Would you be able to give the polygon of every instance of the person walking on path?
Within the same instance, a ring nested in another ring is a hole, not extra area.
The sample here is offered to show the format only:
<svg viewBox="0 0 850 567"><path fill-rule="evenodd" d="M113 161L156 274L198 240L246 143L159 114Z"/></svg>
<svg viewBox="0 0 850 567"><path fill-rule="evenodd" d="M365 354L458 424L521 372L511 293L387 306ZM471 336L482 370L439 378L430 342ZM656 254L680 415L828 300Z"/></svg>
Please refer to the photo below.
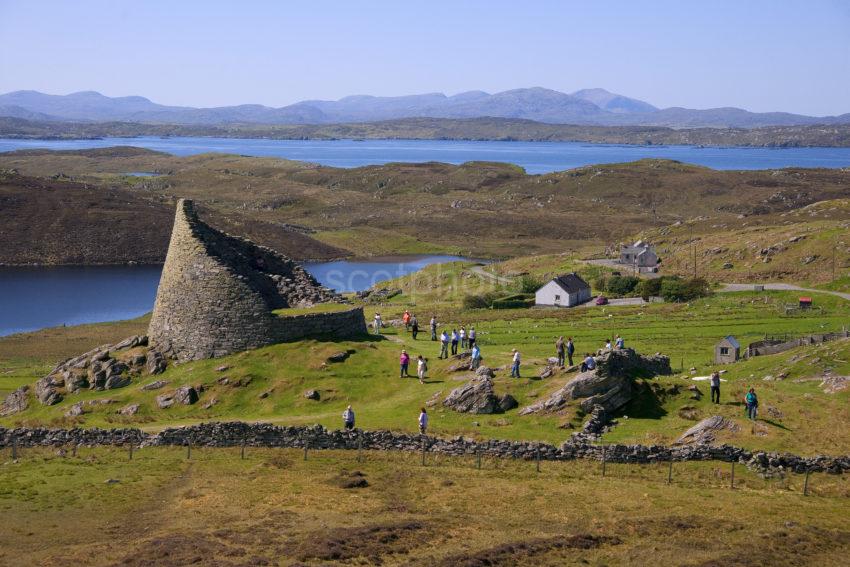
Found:
<svg viewBox="0 0 850 567"><path fill-rule="evenodd" d="M464 326L460 327L459 335L461 343L461 349L466 350L467 346L467 334Z"/></svg>
<svg viewBox="0 0 850 567"><path fill-rule="evenodd" d="M430 322L431 340L436 342L437 338L437 322L436 317L432 315Z"/></svg>
<svg viewBox="0 0 850 567"><path fill-rule="evenodd" d="M440 336L440 343L441 349L439 358L441 359L448 358L448 352L450 339L447 331L444 330Z"/></svg>
<svg viewBox="0 0 850 567"><path fill-rule="evenodd" d="M624 340L620 335L616 335L615 344L615 348L618 349L623 349L625 348L624 344Z"/></svg>
<svg viewBox="0 0 850 567"><path fill-rule="evenodd" d="M590 353L586 353L585 359L583 361L581 365L581 372L585 372L590 370L594 370L596 367L596 363L594 357Z"/></svg>
<svg viewBox="0 0 850 567"><path fill-rule="evenodd" d="M354 428L355 424L355 415L351 405L348 405L347 409L343 413L342 415L344 423L344 427L346 430L350 430Z"/></svg>
<svg viewBox="0 0 850 567"><path fill-rule="evenodd" d="M469 331L469 337L468 339L469 343L469 347L471 348L475 345L477 337L476 331L474 326L472 326Z"/></svg>
<svg viewBox="0 0 850 567"><path fill-rule="evenodd" d="M409 364L410 358L406 350L402 350L400 357L400 378L409 377L408 368L409 370Z"/></svg>
<svg viewBox="0 0 850 567"><path fill-rule="evenodd" d="M425 435L427 433L427 429L429 420L429 418L425 408L423 407L420 412L418 420L419 431L421 435Z"/></svg>
<svg viewBox="0 0 850 567"><path fill-rule="evenodd" d="M374 324L373 322L374 331L376 335L380 335L381 334L382 322L380 313L376 313L374 317Z"/></svg>
<svg viewBox="0 0 850 567"><path fill-rule="evenodd" d="M573 367L573 356L575 348L572 337L569 337L566 346L566 352L568 360L569 366Z"/></svg>
<svg viewBox="0 0 850 567"><path fill-rule="evenodd" d="M478 345L473 345L471 352L471 370L475 370L479 367L480 363L481 357L480 349Z"/></svg>
<svg viewBox="0 0 850 567"><path fill-rule="evenodd" d="M410 310L405 310L403 314L402 319L403 322L405 327L405 331L409 331L411 315L409 311Z"/></svg>
<svg viewBox="0 0 850 567"><path fill-rule="evenodd" d="M412 338L416 341L417 337L419 329L418 321L416 315L414 314L411 319L411 328Z"/></svg>
<svg viewBox="0 0 850 567"><path fill-rule="evenodd" d="M716 370L711 374L710 381L710 391L711 399L712 403L719 404L720 402L720 373Z"/></svg>
<svg viewBox="0 0 850 567"><path fill-rule="evenodd" d="M511 378L520 378L520 369L521 359L519 351L513 348L513 354L511 372Z"/></svg>
<svg viewBox="0 0 850 567"><path fill-rule="evenodd" d="M755 421L757 417L758 399L756 394L754 388L750 388L748 392L745 397L746 408L747 410L747 415L749 419Z"/></svg>
<svg viewBox="0 0 850 567"><path fill-rule="evenodd" d="M424 380L426 375L427 369L427 360L422 357L422 355L419 355L417 365L417 373L420 384L425 384Z"/></svg>
<svg viewBox="0 0 850 567"><path fill-rule="evenodd" d="M564 367L565 363L565 358L566 352L564 340L564 336L560 336L555 343L555 348L559 367Z"/></svg>
<svg viewBox="0 0 850 567"><path fill-rule="evenodd" d="M457 330L453 329L451 335L451 354L456 355L458 351L459 336Z"/></svg>

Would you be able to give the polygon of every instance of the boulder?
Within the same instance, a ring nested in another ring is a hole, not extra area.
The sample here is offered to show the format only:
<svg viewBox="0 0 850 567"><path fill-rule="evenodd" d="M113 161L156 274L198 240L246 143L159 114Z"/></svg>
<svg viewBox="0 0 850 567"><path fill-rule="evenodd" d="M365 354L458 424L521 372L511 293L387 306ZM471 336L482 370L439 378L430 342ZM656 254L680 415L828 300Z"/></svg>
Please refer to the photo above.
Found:
<svg viewBox="0 0 850 567"><path fill-rule="evenodd" d="M67 370L63 373L65 388L68 393L74 393L81 389L88 388L89 384L88 376L77 369L73 369L71 370Z"/></svg>
<svg viewBox="0 0 850 567"><path fill-rule="evenodd" d="M197 391L194 387L188 386L184 386L177 389L174 393L174 398L175 402L185 405L190 405L195 403L200 399Z"/></svg>
<svg viewBox="0 0 850 567"><path fill-rule="evenodd" d="M117 411L118 414L126 416L132 416L137 414L140 408L140 404L130 404L122 408Z"/></svg>
<svg viewBox="0 0 850 567"><path fill-rule="evenodd" d="M506 412L513 409L517 408L519 404L517 400L510 394L506 394L499 399L499 406L502 412Z"/></svg>
<svg viewBox="0 0 850 567"><path fill-rule="evenodd" d="M444 406L462 413L489 414L501 413L500 400L494 393L492 380L487 376L478 376L461 386L453 390L443 402Z"/></svg>
<svg viewBox="0 0 850 567"><path fill-rule="evenodd" d="M479 366L475 372L476 376L481 377L485 376L492 379L496 376L494 370L486 366Z"/></svg>
<svg viewBox="0 0 850 567"><path fill-rule="evenodd" d="M556 370L556 366L552 365L546 365L541 371L538 378L545 379L549 378L555 375Z"/></svg>
<svg viewBox="0 0 850 567"><path fill-rule="evenodd" d="M147 343L147 336L132 336L117 343L110 348L113 350L122 350L136 347L137 346L143 346L142 343L143 341L145 346Z"/></svg>
<svg viewBox="0 0 850 567"><path fill-rule="evenodd" d="M161 352L152 349L148 351L146 367L149 374L156 375L165 371L167 364L165 357Z"/></svg>
<svg viewBox="0 0 850 567"><path fill-rule="evenodd" d="M82 402L78 402L69 407L65 414L66 417L75 417L80 416L84 413L83 404Z"/></svg>
<svg viewBox="0 0 850 567"><path fill-rule="evenodd" d="M738 427L734 422L719 415L714 415L703 420L690 428L677 439L673 444L707 444L713 442L716 437L716 433L725 429L733 431L737 431Z"/></svg>
<svg viewBox="0 0 850 567"><path fill-rule="evenodd" d="M8 416L25 410L28 406L28 397L29 385L23 385L8 395L0 408L0 416Z"/></svg>
<svg viewBox="0 0 850 567"><path fill-rule="evenodd" d="M134 368L140 368L145 366L147 359L146 355L142 354L132 356L129 361L129 365Z"/></svg>
<svg viewBox="0 0 850 567"><path fill-rule="evenodd" d="M639 355L631 348L608 351L596 358L597 368L579 374L550 396L522 409L520 415L535 413L557 412L564 408L570 401L584 398L580 405L583 410L590 413L596 405L601 405L606 412L612 413L629 402L633 395L633 380L635 376L649 377L661 374L668 375L672 373L668 357L658 354L647 356Z"/></svg>
<svg viewBox="0 0 850 567"><path fill-rule="evenodd" d="M174 399L173 394L169 393L170 394L162 394L156 397L156 401L157 405L160 409L165 409L171 407L174 403Z"/></svg>
<svg viewBox="0 0 850 567"><path fill-rule="evenodd" d="M308 390L304 393L304 397L307 399L313 400L317 401L320 400L320 395L319 391L311 389L312 390Z"/></svg>
<svg viewBox="0 0 850 567"><path fill-rule="evenodd" d="M104 384L104 389L107 390L115 389L124 387L130 384L131 380L129 376L120 374L113 374L107 378Z"/></svg>
<svg viewBox="0 0 850 567"><path fill-rule="evenodd" d="M467 371L471 370L471 362L467 360L461 360L457 362L448 366L446 370L450 372L458 372Z"/></svg>
<svg viewBox="0 0 850 567"><path fill-rule="evenodd" d="M333 354L327 357L327 362L332 363L339 363L343 362L352 354L351 351L341 351Z"/></svg>
<svg viewBox="0 0 850 567"><path fill-rule="evenodd" d="M43 405L54 405L62 401L63 397L58 391L54 385L52 377L49 375L36 381L35 392L36 396Z"/></svg>
<svg viewBox="0 0 850 567"><path fill-rule="evenodd" d="M95 367L93 365L92 370L89 382L89 388L95 390L103 390L107 379L106 371L101 369L99 366ZM96 371L95 368L98 368Z"/></svg>
<svg viewBox="0 0 850 567"><path fill-rule="evenodd" d="M151 391L163 388L165 386L169 383L163 380L157 380L141 387L140 390L147 391Z"/></svg>

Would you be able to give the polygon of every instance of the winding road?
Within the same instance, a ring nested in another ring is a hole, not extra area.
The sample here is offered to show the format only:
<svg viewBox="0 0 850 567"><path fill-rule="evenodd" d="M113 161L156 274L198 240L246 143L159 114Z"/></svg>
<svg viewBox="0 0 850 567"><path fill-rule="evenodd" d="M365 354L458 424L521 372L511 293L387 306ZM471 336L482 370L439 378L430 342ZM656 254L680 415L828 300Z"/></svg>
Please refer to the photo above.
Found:
<svg viewBox="0 0 850 567"><path fill-rule="evenodd" d="M726 283L717 291L725 292L754 291L754 285L762 285L766 291L796 291L812 293L818 293L832 295L850 301L850 293L839 292L835 291L800 287L792 284L782 283L747 284L737 283Z"/></svg>

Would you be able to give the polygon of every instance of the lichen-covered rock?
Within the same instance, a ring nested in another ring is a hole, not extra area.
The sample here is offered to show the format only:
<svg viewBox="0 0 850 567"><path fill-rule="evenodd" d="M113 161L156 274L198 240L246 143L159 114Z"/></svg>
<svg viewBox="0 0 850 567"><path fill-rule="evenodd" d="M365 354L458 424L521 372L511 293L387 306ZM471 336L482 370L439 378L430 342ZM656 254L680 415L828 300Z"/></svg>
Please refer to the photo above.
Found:
<svg viewBox="0 0 850 567"><path fill-rule="evenodd" d="M54 384L53 377L49 375L36 382L35 392L36 396L43 405L54 405L62 401L63 397Z"/></svg>
<svg viewBox="0 0 850 567"><path fill-rule="evenodd" d="M149 374L154 375L160 374L166 370L167 362L164 356L160 351L152 349L148 351L147 360L147 370Z"/></svg>
<svg viewBox="0 0 850 567"><path fill-rule="evenodd" d="M113 374L107 378L104 384L104 389L107 390L115 389L125 387L131 383L131 380L129 376L120 374Z"/></svg>
<svg viewBox="0 0 850 567"><path fill-rule="evenodd" d="M175 402L173 393L167 393L156 396L156 400L157 406L161 409L166 409L172 406Z"/></svg>
<svg viewBox="0 0 850 567"><path fill-rule="evenodd" d="M585 398L581 403L582 410L590 413L595 405L600 405L608 412L614 412L630 401L633 394L633 378L637 376L649 377L661 374L667 375L672 373L668 357L658 354L650 356L639 355L631 348L608 351L596 358L596 369L580 373L548 398L539 401L521 410L520 415L534 413L555 412L564 408L570 401Z"/></svg>
<svg viewBox="0 0 850 567"><path fill-rule="evenodd" d="M83 415L84 411L83 402L79 402L70 406L65 413L65 417L75 417Z"/></svg>
<svg viewBox="0 0 850 567"><path fill-rule="evenodd" d="M163 380L157 380L141 387L140 389L144 391L151 391L163 388L165 386L169 383Z"/></svg>
<svg viewBox="0 0 850 567"><path fill-rule="evenodd" d="M118 410L117 413L120 415L128 416L132 416L137 414L140 408L140 404L130 404Z"/></svg>
<svg viewBox="0 0 850 567"><path fill-rule="evenodd" d="M0 416L8 416L26 410L28 406L28 398L29 386L23 385L8 395L0 408Z"/></svg>
<svg viewBox="0 0 850 567"><path fill-rule="evenodd" d="M482 377L495 378L495 371L490 368L486 366L479 366L475 372L476 376Z"/></svg>
<svg viewBox="0 0 850 567"><path fill-rule="evenodd" d="M694 425L682 434L673 444L687 444L691 443L702 444L707 444L714 441L718 432L723 430L738 431L738 426L732 421L719 415L715 415L707 418Z"/></svg>
<svg viewBox="0 0 850 567"><path fill-rule="evenodd" d="M82 389L88 388L89 385L88 374L78 369L70 369L63 372L64 383L66 391L69 393L74 393Z"/></svg>
<svg viewBox="0 0 850 567"><path fill-rule="evenodd" d="M199 395L196 389L191 386L183 386L174 391L174 398L175 402L185 405L190 405L196 403L199 399Z"/></svg>
<svg viewBox="0 0 850 567"><path fill-rule="evenodd" d="M500 400L494 393L492 380L487 376L480 376L474 378L465 384L453 390L443 402L444 406L462 413L487 414L501 413Z"/></svg>

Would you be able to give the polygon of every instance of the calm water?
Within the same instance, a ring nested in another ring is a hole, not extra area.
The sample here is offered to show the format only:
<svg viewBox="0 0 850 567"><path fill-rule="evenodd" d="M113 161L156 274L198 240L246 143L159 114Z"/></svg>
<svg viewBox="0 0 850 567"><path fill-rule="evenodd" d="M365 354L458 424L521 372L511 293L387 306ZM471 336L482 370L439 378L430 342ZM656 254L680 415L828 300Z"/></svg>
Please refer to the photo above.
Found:
<svg viewBox="0 0 850 567"><path fill-rule="evenodd" d="M267 140L212 138L172 138L141 137L57 141L0 139L0 151L39 148L62 149L77 149L127 145L136 146L183 156L207 152L219 152L255 156L269 156L317 163L338 167L353 167L391 162L416 162L437 161L457 164L476 160L506 162L522 166L530 173L544 173L593 164L625 162L646 158L664 158L721 169L770 169L794 166L835 168L850 166L850 148L797 148L779 149L757 148L699 148L691 146L639 146L594 144L563 142L509 142L370 140L363 141L343 140L328 141L316 140Z"/></svg>
<svg viewBox="0 0 850 567"><path fill-rule="evenodd" d="M97 266L93 267L0 267L0 336L21 332L31 331L46 327L128 319L142 315L152 310L162 266ZM357 291L370 288L374 283L412 273L430 264L447 262L464 259L456 256L419 256L373 259L367 262L351 261L321 262L308 263L304 265L320 282L339 291Z"/></svg>

